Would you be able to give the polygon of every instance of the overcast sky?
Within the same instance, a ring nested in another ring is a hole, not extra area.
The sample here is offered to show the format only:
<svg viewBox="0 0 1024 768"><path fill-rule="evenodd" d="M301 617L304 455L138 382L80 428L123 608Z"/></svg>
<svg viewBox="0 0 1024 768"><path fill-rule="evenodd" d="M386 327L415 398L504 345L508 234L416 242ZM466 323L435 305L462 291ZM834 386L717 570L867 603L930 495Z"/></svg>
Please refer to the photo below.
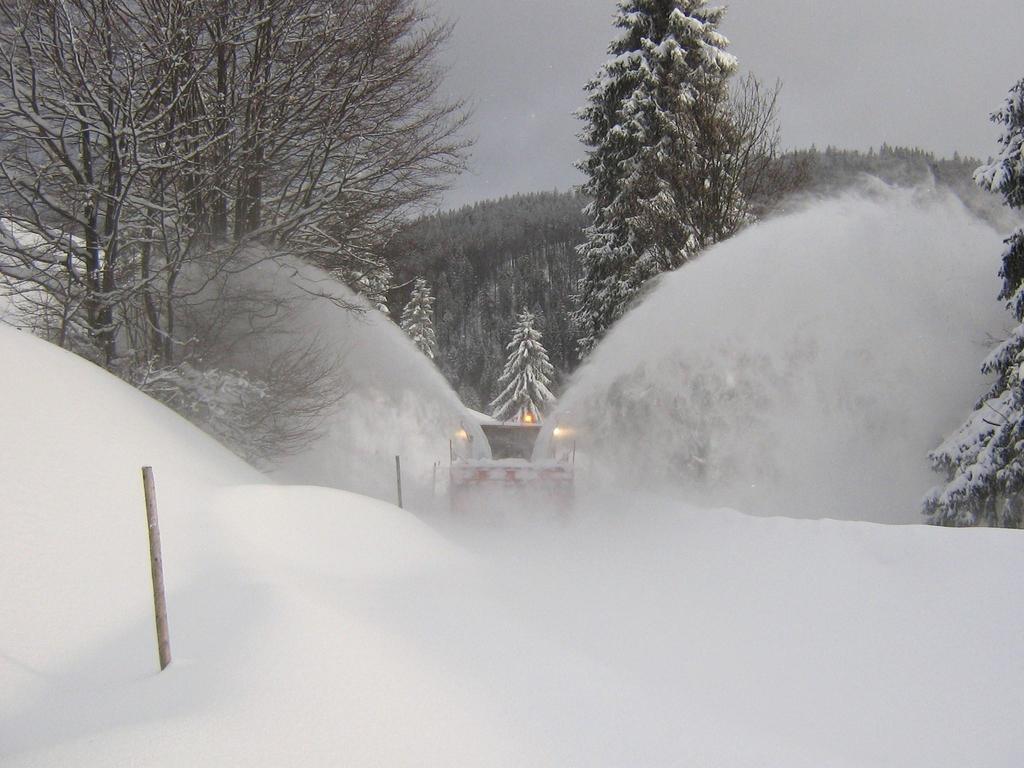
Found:
<svg viewBox="0 0 1024 768"><path fill-rule="evenodd" d="M1016 80L1024 76L1024 0L973 0L969 3L940 0L732 0L721 28L742 66L768 82L783 81L780 111L783 140L786 147L835 146L862 149L882 144L916 145L946 156L954 151L984 157L994 152L997 131L987 119ZM581 125L571 114L585 102L582 87L598 68L615 33L610 23L616 0L432 0L439 14L457 21L447 53L450 64L448 89L469 99L476 109L471 130L476 140L470 172L458 180L444 202L446 208L513 193L567 188L581 180L571 164L584 153L576 137Z"/></svg>

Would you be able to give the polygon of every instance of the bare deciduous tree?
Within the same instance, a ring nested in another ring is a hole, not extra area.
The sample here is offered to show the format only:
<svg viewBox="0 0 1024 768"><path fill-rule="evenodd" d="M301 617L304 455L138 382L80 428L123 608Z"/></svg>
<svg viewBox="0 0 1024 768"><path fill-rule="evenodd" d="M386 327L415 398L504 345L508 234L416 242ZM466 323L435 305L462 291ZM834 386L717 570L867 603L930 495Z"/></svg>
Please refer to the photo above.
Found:
<svg viewBox="0 0 1024 768"><path fill-rule="evenodd" d="M439 97L440 73L434 60L451 27L432 20L417 0L8 0L0 8L0 277L47 336L115 370L172 366L203 345L193 334L202 323L182 321L212 308L210 289L256 263L253 254L288 255L351 274L366 274L377 266L381 247L406 211L433 195L464 162L463 106Z"/></svg>

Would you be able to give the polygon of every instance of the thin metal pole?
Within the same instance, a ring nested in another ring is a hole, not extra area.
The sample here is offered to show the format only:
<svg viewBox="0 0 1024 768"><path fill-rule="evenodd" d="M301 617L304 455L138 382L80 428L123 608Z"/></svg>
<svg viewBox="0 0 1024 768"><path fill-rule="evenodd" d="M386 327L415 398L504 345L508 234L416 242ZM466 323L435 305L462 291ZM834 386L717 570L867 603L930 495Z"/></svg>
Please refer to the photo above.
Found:
<svg viewBox="0 0 1024 768"><path fill-rule="evenodd" d="M162 558L155 489L152 467L146 466L142 470L149 536L151 560L151 568L158 649L161 672L171 663L171 656L162 563Z"/></svg>
<svg viewBox="0 0 1024 768"><path fill-rule="evenodd" d="M398 504L399 508L403 508L402 487L402 478L401 471L400 456L396 455L395 458Z"/></svg>

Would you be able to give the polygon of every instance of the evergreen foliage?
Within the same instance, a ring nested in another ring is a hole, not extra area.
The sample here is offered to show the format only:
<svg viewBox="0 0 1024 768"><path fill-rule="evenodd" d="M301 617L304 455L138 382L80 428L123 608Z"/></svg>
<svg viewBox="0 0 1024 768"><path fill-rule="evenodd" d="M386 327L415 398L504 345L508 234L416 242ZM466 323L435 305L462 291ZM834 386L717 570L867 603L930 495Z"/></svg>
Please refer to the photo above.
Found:
<svg viewBox="0 0 1024 768"><path fill-rule="evenodd" d="M979 525L1024 528L1024 415L1024 348L1024 228L1018 228L1006 241L1000 274L1004 282L998 298L1005 300L1018 325L982 364L982 371L996 376L997 380L962 427L929 455L933 466L947 475L947 484L934 490L925 501L924 510L933 523L956 526ZM1013 88L1002 109L993 114L993 121L1002 125L1001 150L994 160L977 169L974 180L983 188L1002 195L1007 206L1016 209L1024 208L1024 85L1023 78Z"/></svg>
<svg viewBox="0 0 1024 768"><path fill-rule="evenodd" d="M554 399L549 387L554 371L542 342L542 334L535 326L536 316L525 307L517 318L511 341L506 347L509 353L500 382L505 387L491 404L493 417L500 420L527 421L539 422L545 406Z"/></svg>
<svg viewBox="0 0 1024 768"><path fill-rule="evenodd" d="M433 320L433 305L435 300L431 293L429 285L424 278L417 278L411 297L403 311L400 322L400 326L413 341L419 350L432 360L435 358L437 349Z"/></svg>
<svg viewBox="0 0 1024 768"><path fill-rule="evenodd" d="M365 298L372 307L385 314L389 314L387 296L393 281L393 274L391 268L386 264L378 264L364 265L358 270L351 270L343 268L336 268L331 271L332 276L344 283L357 293Z"/></svg>
<svg viewBox="0 0 1024 768"><path fill-rule="evenodd" d="M511 334L516 314L525 305L544 317L544 341L555 372L551 388L555 392L576 363L576 330L571 322L572 296L580 272L573 248L581 241L585 220L581 210L586 200L578 194L543 192L484 202L415 220L388 245L387 258L394 268L397 284L410 283L417 274L425 277L433 287L437 301L434 322L438 346L437 365L467 406L483 411L501 388L498 383L506 358L505 345ZM408 297L397 289L391 292L391 306L402 306Z"/></svg>
<svg viewBox="0 0 1024 768"><path fill-rule="evenodd" d="M736 69L736 59L724 51L729 41L716 30L725 9L708 6L705 0L620 0L614 23L623 33L609 48L610 58L588 84L589 102L578 114L587 124L580 137L591 150L579 167L588 175L582 190L594 199L586 211L593 220L578 251L586 272L580 283L576 318L581 332L580 349L584 353L592 347L650 276L679 265L734 225L720 205L732 206L727 195L719 204L707 205L722 185L710 160L716 146L728 143L723 134L731 130L728 113L726 80Z"/></svg>

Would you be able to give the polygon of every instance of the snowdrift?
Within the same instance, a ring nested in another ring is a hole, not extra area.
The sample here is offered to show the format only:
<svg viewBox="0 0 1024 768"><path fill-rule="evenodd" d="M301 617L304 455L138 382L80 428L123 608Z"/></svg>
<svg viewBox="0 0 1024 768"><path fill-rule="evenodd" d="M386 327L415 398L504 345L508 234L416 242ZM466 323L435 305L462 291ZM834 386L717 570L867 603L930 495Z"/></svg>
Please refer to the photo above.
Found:
<svg viewBox="0 0 1024 768"><path fill-rule="evenodd" d="M273 486L169 411L81 360L26 335L0 328L3 496L0 517L0 759L5 768L32 766L408 765L547 766L557 765L884 766L942 768L1018 766L1024 750L1018 715L1024 702L1024 671L1019 652L1024 612L1016 587L1024 562L1021 532L751 518L726 510L695 509L636 494L588 501L573 525L523 524L496 529L437 522L437 531L388 504L333 489ZM138 464L156 466L174 663L158 674Z"/></svg>
<svg viewBox="0 0 1024 768"><path fill-rule="evenodd" d="M154 465L160 504L167 523L163 544L165 555L177 563L198 554L195 531L212 542L219 532L208 524L210 490L230 484L261 482L261 476L174 413L90 363L29 335L0 326L0 357L4 362L0 393L2 434L0 458L4 481L0 508L0 589L3 617L0 621L0 691L14 691L17 683L48 679L64 667L66 660L95 645L128 616L144 617L151 609L152 595L148 581L148 541L139 467ZM112 666L118 679L139 674L150 667L148 642L137 646L108 646L96 664Z"/></svg>
<svg viewBox="0 0 1024 768"><path fill-rule="evenodd" d="M336 617L328 583L409 578L427 568L459 562L446 544L417 521L389 505L332 489L277 487L177 415L97 367L25 333L0 326L0 358L6 362L0 390L4 439L0 443L4 482L0 520L0 710L0 764L163 765L236 763L246 753L254 765L267 758L267 742L257 738L251 751L242 745L264 721L278 723L284 699L308 713L317 708L318 664L329 666L343 634L350 643L358 631ZM147 532L139 469L146 463L155 468L168 594L173 666L157 679ZM364 694L347 705L356 711L373 698L373 679L363 678ZM320 712L319 726L329 728L345 711L332 706ZM286 764L295 747L284 742L267 764ZM249 677L251 701L239 702L238 677ZM359 714L373 728L384 706ZM386 671L387 663L373 662L364 675ZM372 658L376 635L359 651Z"/></svg>
<svg viewBox="0 0 1024 768"><path fill-rule="evenodd" d="M968 212L954 196L937 190L898 190L875 181L859 192L807 204L796 212L754 226L663 278L610 332L567 390L555 419L576 428L579 449L592 463L591 480L633 487L656 487L688 500L760 513L897 522L918 521L921 497L940 479L928 467L926 454L959 424L988 385L977 370L993 339L1003 336L1009 319L996 299L1001 236Z"/></svg>

